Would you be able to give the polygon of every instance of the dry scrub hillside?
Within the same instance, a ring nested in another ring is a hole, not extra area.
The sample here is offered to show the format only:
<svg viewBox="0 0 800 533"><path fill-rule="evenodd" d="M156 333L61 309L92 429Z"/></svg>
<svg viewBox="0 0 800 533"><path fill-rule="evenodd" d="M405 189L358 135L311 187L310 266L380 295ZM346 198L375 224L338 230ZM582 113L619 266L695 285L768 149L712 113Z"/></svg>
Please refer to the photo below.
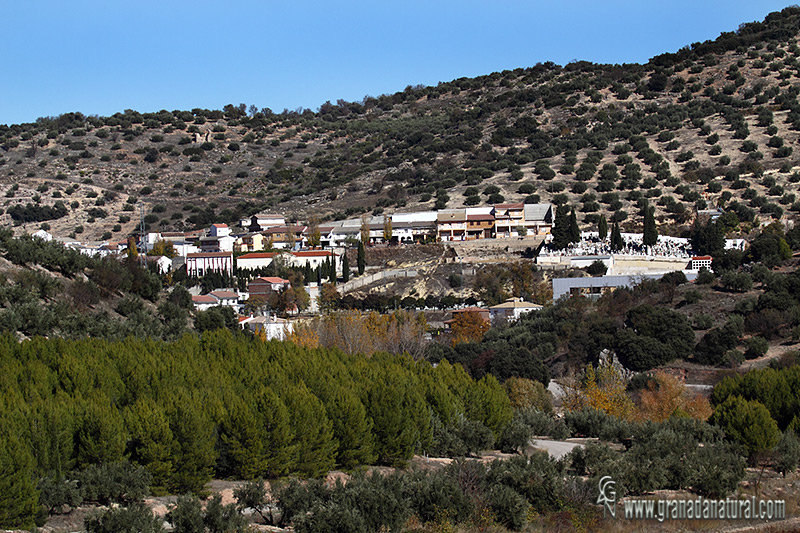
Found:
<svg viewBox="0 0 800 533"><path fill-rule="evenodd" d="M550 201L575 206L582 224L590 228L601 213L632 230L642 223L638 212L645 201L654 206L663 231L676 233L692 221L696 209L724 205L736 211L745 231L760 220L785 217L800 209L797 194L800 154L794 150L800 134L800 50L797 43L800 9L788 8L716 39L658 56L646 64L605 65L577 62L562 66L549 63L426 87L416 86L394 94L323 105L319 109L275 112L267 108L228 105L222 110L140 112L129 110L106 118L70 113L29 124L0 126L0 186L2 221L30 233L44 224L58 234L74 233L88 239L121 238L136 229L142 204L148 227L174 230L199 227L265 210L277 210L292 218L335 219L373 212L481 205L506 201Z"/></svg>

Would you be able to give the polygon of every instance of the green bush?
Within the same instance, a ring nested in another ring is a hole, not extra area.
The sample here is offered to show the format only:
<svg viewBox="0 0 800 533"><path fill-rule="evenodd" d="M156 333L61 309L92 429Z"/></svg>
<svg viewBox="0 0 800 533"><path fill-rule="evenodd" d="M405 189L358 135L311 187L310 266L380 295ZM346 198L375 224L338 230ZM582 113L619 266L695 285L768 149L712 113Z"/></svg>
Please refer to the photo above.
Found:
<svg viewBox="0 0 800 533"><path fill-rule="evenodd" d="M755 400L749 401L739 396L732 396L716 407L710 422L721 427L732 441L742 444L751 456L771 449L778 443L781 435L776 422L771 416L769 410L760 402Z"/></svg>
<svg viewBox="0 0 800 533"><path fill-rule="evenodd" d="M509 529L516 531L522 529L526 522L527 518L527 513L530 506L524 497L510 487L503 485L496 485L489 492L489 507L500 524Z"/></svg>
<svg viewBox="0 0 800 533"><path fill-rule="evenodd" d="M128 507L113 508L99 514L88 517L84 520L84 525L88 533L158 533L163 532L162 520L154 515L150 508L141 503L136 503Z"/></svg>
<svg viewBox="0 0 800 533"><path fill-rule="evenodd" d="M747 348L744 354L746 359L754 359L765 355L769 347L767 340L762 337L752 337L746 341L746 346Z"/></svg>

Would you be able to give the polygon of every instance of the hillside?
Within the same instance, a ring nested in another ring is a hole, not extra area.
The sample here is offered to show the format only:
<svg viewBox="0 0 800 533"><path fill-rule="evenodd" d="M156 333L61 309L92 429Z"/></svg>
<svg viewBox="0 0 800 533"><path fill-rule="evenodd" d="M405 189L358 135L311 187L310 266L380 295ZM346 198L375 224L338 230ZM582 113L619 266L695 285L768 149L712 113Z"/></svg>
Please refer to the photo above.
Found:
<svg viewBox="0 0 800 533"><path fill-rule="evenodd" d="M763 22L744 24L737 31L651 59L647 64L605 65L577 62L562 66L548 63L439 84L435 87L409 87L402 92L350 102L325 103L319 110L275 111L229 105L222 110L162 111L148 114L129 110L106 118L70 113L29 124L0 127L0 194L4 194L2 221L29 232L47 223L56 234L80 233L83 239L120 239L137 229L141 202L149 226L165 229L195 228L264 210L277 210L289 217L335 219L367 212L436 208L527 200L572 204L582 224L592 226L601 212L630 230L640 224L639 210L644 199L657 207L656 216L664 231L676 232L693 219L695 209L724 204L735 210L741 222L781 217L800 208L796 193L800 154L792 150L800 135L800 46L800 8L770 14Z"/></svg>

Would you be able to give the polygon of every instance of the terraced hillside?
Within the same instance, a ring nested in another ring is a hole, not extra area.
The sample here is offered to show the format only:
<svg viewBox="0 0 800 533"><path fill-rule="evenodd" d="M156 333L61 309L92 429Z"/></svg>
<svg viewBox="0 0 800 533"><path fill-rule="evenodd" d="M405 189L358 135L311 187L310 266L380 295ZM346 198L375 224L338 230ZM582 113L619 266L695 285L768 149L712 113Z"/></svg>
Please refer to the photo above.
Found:
<svg viewBox="0 0 800 533"><path fill-rule="evenodd" d="M60 235L75 234L84 239L121 239L137 228L141 203L149 227L175 229L200 227L264 210L277 210L292 218L341 218L367 212L439 208L525 200L572 204L587 228L602 214L629 230L641 225L640 209L645 201L654 206L663 231L678 233L692 221L697 210L722 204L737 214L740 232L759 220L784 217L800 210L797 188L800 153L794 150L800 135L800 46L800 8L792 7L709 41L656 57L645 65L545 64L406 90L357 102L324 103L319 110L275 111L242 105L216 110L141 112L129 110L106 118L70 113L24 125L0 126L0 189L3 222L29 232L43 226Z"/></svg>

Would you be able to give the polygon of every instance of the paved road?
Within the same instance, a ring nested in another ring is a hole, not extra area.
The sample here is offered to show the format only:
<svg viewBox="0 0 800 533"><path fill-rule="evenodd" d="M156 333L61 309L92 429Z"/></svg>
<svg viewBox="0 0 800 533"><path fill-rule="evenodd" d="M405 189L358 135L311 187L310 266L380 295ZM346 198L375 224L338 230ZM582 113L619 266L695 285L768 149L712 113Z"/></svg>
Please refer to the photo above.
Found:
<svg viewBox="0 0 800 533"><path fill-rule="evenodd" d="M533 439L529 446L529 450L535 449L547 451L550 455L556 459L559 459L568 454L571 450L577 446L583 445L580 443L561 441L541 440Z"/></svg>

